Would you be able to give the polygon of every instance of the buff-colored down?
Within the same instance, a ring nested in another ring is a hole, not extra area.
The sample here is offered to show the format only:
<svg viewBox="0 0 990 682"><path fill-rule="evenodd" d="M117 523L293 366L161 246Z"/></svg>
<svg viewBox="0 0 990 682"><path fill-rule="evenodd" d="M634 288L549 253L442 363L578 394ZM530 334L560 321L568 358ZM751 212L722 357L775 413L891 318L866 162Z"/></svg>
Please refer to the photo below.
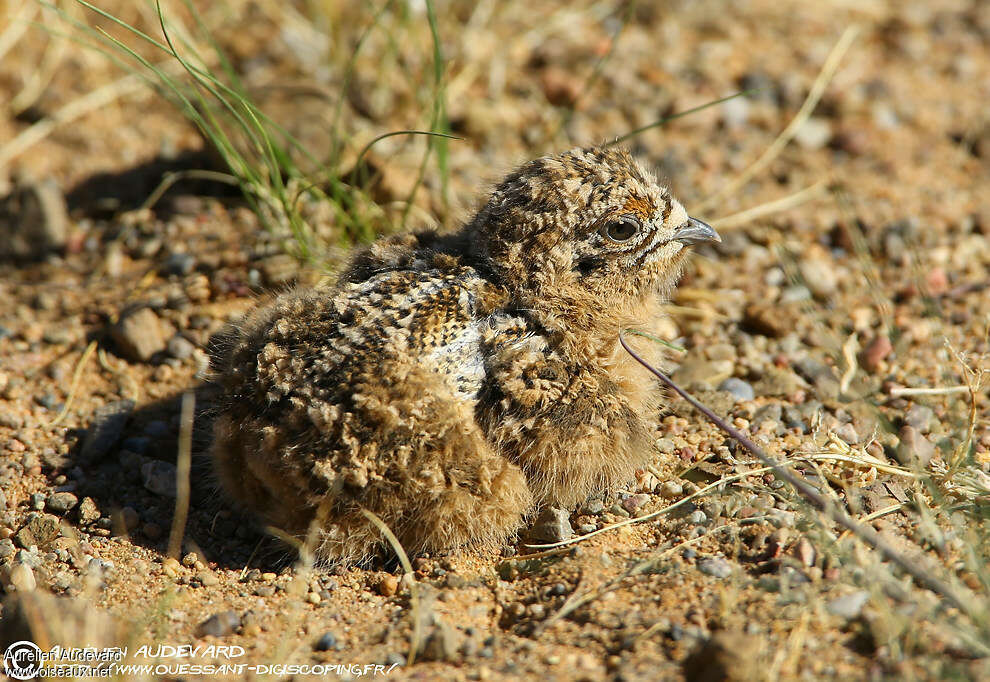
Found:
<svg viewBox="0 0 990 682"><path fill-rule="evenodd" d="M592 147L535 160L510 173L466 227L452 235L416 234L382 240L358 254L335 287L289 293L251 314L217 346L213 361L224 395L217 418L212 453L219 478L230 499L291 536L315 539L318 556L325 561L364 562L385 544L382 536L360 511L370 510L388 524L408 552L439 551L467 544L495 547L520 527L527 515L545 505L569 507L628 480L651 455L650 436L660 403L654 379L628 358L617 342L624 328L650 329L679 274L687 244L719 239L709 226L688 217L681 205L624 151ZM638 351L659 363L657 345L637 343Z"/></svg>

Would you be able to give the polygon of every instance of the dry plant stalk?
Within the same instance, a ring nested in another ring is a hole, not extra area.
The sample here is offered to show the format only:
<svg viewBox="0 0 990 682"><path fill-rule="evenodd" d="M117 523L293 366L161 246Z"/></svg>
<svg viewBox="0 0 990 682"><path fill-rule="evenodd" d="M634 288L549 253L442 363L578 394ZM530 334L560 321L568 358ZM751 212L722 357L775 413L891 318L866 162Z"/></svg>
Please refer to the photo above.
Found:
<svg viewBox="0 0 990 682"><path fill-rule="evenodd" d="M758 159L743 171L739 176L702 202L698 207L692 207L690 212L695 215L703 212L737 191L771 163L791 141L801 126L807 121L836 72L839 64L860 30L858 24L847 27L828 55L806 98L798 112L788 125Z"/></svg>
<svg viewBox="0 0 990 682"><path fill-rule="evenodd" d="M190 481L192 443L194 416L195 394L187 391L183 396L181 404L180 421L180 429L176 469L176 501L172 525L170 530L168 546L168 555L176 559L180 558L185 529L188 516L191 489Z"/></svg>
<svg viewBox="0 0 990 682"><path fill-rule="evenodd" d="M872 528L861 524L840 508L831 500L817 492L808 482L769 455L743 433L726 422L688 393L664 374L649 364L631 348L620 333L619 340L624 349L638 362L719 428L738 442L773 471L775 476L783 480L797 490L800 495L834 522L848 530L866 544L876 550L911 576L920 585L939 595L947 602L975 622L984 622L987 614L978 606L981 602L970 590L958 590L923 570L921 561L907 557L896 550Z"/></svg>

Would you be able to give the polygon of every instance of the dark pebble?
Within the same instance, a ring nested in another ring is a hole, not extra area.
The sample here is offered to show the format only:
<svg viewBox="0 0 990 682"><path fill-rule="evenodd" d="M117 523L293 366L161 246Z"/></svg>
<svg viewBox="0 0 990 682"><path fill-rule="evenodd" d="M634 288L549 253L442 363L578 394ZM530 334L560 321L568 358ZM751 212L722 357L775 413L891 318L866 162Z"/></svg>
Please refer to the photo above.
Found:
<svg viewBox="0 0 990 682"><path fill-rule="evenodd" d="M196 637L210 636L221 637L229 635L236 631L240 626L240 617L235 611L229 610L223 612L217 613L211 616L197 626L195 633Z"/></svg>
<svg viewBox="0 0 990 682"><path fill-rule="evenodd" d="M736 401L745 401L752 400L755 395L753 387L747 382L735 377L730 377L722 382L718 387L719 390L728 392L734 397Z"/></svg>
<svg viewBox="0 0 990 682"><path fill-rule="evenodd" d="M167 258L163 264L162 269L166 274L183 275L187 275L191 273L195 267L196 261L195 257L187 253L172 253Z"/></svg>
<svg viewBox="0 0 990 682"><path fill-rule="evenodd" d="M314 646L315 651L329 651L337 645L337 639L333 633L327 632L321 636Z"/></svg>

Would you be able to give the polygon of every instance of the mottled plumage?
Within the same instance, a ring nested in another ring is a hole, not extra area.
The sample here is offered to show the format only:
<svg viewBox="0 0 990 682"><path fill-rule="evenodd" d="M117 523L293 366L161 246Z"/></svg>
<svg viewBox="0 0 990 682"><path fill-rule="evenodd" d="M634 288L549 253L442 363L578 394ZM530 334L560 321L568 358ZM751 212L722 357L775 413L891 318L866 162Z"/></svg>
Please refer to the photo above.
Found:
<svg viewBox="0 0 990 682"><path fill-rule="evenodd" d="M627 480L649 459L659 397L654 381L620 349L617 336L622 328L650 328L679 273L685 244L718 238L710 227L689 218L680 204L624 151L595 147L537 159L508 175L469 224L453 235L418 234L381 240L357 255L335 287L290 293L250 315L213 357L225 395L216 424L213 457L223 486L234 500L288 533L303 539L311 529L321 558L333 561L364 561L384 542L379 532L361 512L362 506L380 516L410 552L441 550L468 543L493 546L518 529L527 515L545 504L568 507ZM659 362L656 345L638 344L641 352Z"/></svg>

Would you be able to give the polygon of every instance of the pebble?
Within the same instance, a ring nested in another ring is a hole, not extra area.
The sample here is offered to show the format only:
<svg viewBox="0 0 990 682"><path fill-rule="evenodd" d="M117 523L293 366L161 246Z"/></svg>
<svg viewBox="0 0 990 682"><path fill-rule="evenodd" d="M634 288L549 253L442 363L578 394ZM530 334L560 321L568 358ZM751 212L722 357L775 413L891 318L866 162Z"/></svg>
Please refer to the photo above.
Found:
<svg viewBox="0 0 990 682"><path fill-rule="evenodd" d="M684 660L683 666L684 678L689 682L739 682L766 679L766 671L762 663L763 658L760 653L764 645L758 637L737 631L725 630L714 634Z"/></svg>
<svg viewBox="0 0 990 682"><path fill-rule="evenodd" d="M849 444L855 444L860 442L860 437L852 423L843 423L836 426L833 431L841 440Z"/></svg>
<svg viewBox="0 0 990 682"><path fill-rule="evenodd" d="M825 258L815 258L801 261L799 268L804 283L815 297L821 299L826 299L838 292L838 279L834 262Z"/></svg>
<svg viewBox="0 0 990 682"><path fill-rule="evenodd" d="M668 480L663 483L660 488L660 495L666 499L676 499L682 496L683 492L683 487L681 483L675 480Z"/></svg>
<svg viewBox="0 0 990 682"><path fill-rule="evenodd" d="M196 637L212 636L217 637L221 637L229 635L235 632L240 626L240 617L234 610L229 610L214 614L197 626L195 632Z"/></svg>
<svg viewBox="0 0 990 682"><path fill-rule="evenodd" d="M129 532L135 530L140 522L140 518L138 512L133 507L125 506L120 511L122 521L125 529Z"/></svg>
<svg viewBox="0 0 990 682"><path fill-rule="evenodd" d="M15 563L7 570L7 584L19 592L29 592L36 589L37 583L33 571L28 565L20 563Z"/></svg>
<svg viewBox="0 0 990 682"><path fill-rule="evenodd" d="M424 643L421 659L425 661L447 662L456 661L459 639L455 631L444 622L437 624Z"/></svg>
<svg viewBox="0 0 990 682"><path fill-rule="evenodd" d="M266 282L269 286L274 286L283 285L291 282L297 277L299 269L299 263L293 256L286 254L279 254L268 257L261 261L259 265Z"/></svg>
<svg viewBox="0 0 990 682"><path fill-rule="evenodd" d="M406 657L399 653L395 652L391 652L386 655L385 660L385 665L390 666L402 667L406 665Z"/></svg>
<svg viewBox="0 0 990 682"><path fill-rule="evenodd" d="M697 565L699 571L707 575L722 579L729 577L733 573L732 566L725 558L719 557L711 557L700 560Z"/></svg>
<svg viewBox="0 0 990 682"><path fill-rule="evenodd" d="M630 518L630 513L619 503L615 503L608 510L611 514L625 518Z"/></svg>
<svg viewBox="0 0 990 682"><path fill-rule="evenodd" d="M740 322L740 328L745 332L773 338L779 338L785 335L788 330L787 321L777 307L759 303L755 303L747 306L744 310L743 316Z"/></svg>
<svg viewBox="0 0 990 682"><path fill-rule="evenodd" d="M831 368L814 358L806 357L795 362L794 366L798 373L813 385L817 390L821 399L838 399L840 385Z"/></svg>
<svg viewBox="0 0 990 682"><path fill-rule="evenodd" d="M814 565L816 556L816 550L810 541L806 538L802 537L795 545L792 552L793 556L799 560L803 566L810 567Z"/></svg>
<svg viewBox="0 0 990 682"><path fill-rule="evenodd" d="M923 434L929 433L932 425L935 421L935 416L934 412L930 407L923 405L913 405L906 413L904 419L907 424L913 427Z"/></svg>
<svg viewBox="0 0 990 682"><path fill-rule="evenodd" d="M191 273L195 267L196 263L196 259L193 255L186 253L172 253L167 257L162 266L163 272L167 274L182 275L187 275Z"/></svg>
<svg viewBox="0 0 990 682"><path fill-rule="evenodd" d="M377 588L378 592L383 596L389 597L393 596L397 593L399 584L399 577L392 574L385 574L378 583Z"/></svg>
<svg viewBox="0 0 990 682"><path fill-rule="evenodd" d="M0 200L0 234L5 235L0 241L0 258L38 258L64 247L67 241L70 223L65 198L56 181L50 178L39 181L23 181L9 194Z"/></svg>
<svg viewBox="0 0 990 682"><path fill-rule="evenodd" d="M59 515L63 515L72 510L78 504L78 500L77 496L70 492L56 492L49 495L45 503L48 510Z"/></svg>
<svg viewBox="0 0 990 682"><path fill-rule="evenodd" d="M849 619L853 619L858 617L869 598L869 593L864 590L860 590L829 601L825 606L828 612L843 618Z"/></svg>
<svg viewBox="0 0 990 682"><path fill-rule="evenodd" d="M650 497L649 495L642 493L631 495L622 501L621 504L622 508L631 514L635 514L640 508L649 501Z"/></svg>
<svg viewBox="0 0 990 682"><path fill-rule="evenodd" d="M862 353L860 360L865 370L871 373L875 373L881 368L883 361L893 352L893 347L889 339L886 335L879 335L871 341Z"/></svg>
<svg viewBox="0 0 990 682"><path fill-rule="evenodd" d="M202 585L206 587L210 587L219 584L220 580L214 573L208 570L202 570L195 575Z"/></svg>
<svg viewBox="0 0 990 682"><path fill-rule="evenodd" d="M314 650L319 651L329 651L337 646L337 639L334 634L330 632L326 632L318 639L314 646Z"/></svg>
<svg viewBox="0 0 990 682"><path fill-rule="evenodd" d="M169 355L180 360L184 360L190 358L197 347L181 334L175 334L169 340L166 348Z"/></svg>
<svg viewBox="0 0 990 682"><path fill-rule="evenodd" d="M84 497L78 508L78 517L81 523L88 524L95 522L101 517L101 513L94 500L90 497Z"/></svg>
<svg viewBox="0 0 990 682"><path fill-rule="evenodd" d="M45 508L46 498L45 493L32 493L30 497L30 503L31 509L37 511L41 511Z"/></svg>
<svg viewBox="0 0 990 682"><path fill-rule="evenodd" d="M783 421L785 428L790 429L797 429L806 434L810 431L808 424L804 417L799 409L792 405L784 405L781 417Z"/></svg>
<svg viewBox="0 0 990 682"><path fill-rule="evenodd" d="M59 536L61 531L59 519L51 514L32 514L26 524L15 536L19 544L26 549L35 546L43 549Z"/></svg>
<svg viewBox="0 0 990 682"><path fill-rule="evenodd" d="M16 548L12 540L5 538L0 541L0 562L5 562L15 555Z"/></svg>
<svg viewBox="0 0 990 682"><path fill-rule="evenodd" d="M602 500L596 498L586 502L581 508L581 513L586 515L595 516L601 514L604 510L604 504Z"/></svg>
<svg viewBox="0 0 990 682"><path fill-rule="evenodd" d="M710 361L696 356L692 356L685 359L673 374L673 378L686 387L699 386L709 391L731 376L735 364L730 360L716 360Z"/></svg>
<svg viewBox="0 0 990 682"><path fill-rule="evenodd" d="M182 574L182 566L174 557L167 557L162 563L162 572L168 577L173 579Z"/></svg>
<svg viewBox="0 0 990 682"><path fill-rule="evenodd" d="M688 516L689 522L694 525L701 525L705 524L708 520L708 516L702 510L697 510L693 512Z"/></svg>
<svg viewBox="0 0 990 682"><path fill-rule="evenodd" d="M753 387L747 382L741 379L734 377L730 377L718 385L718 390L729 392L735 398L736 402L752 400L755 396Z"/></svg>
<svg viewBox="0 0 990 682"><path fill-rule="evenodd" d="M925 468L936 453L935 446L912 425L904 425L899 432L900 443L895 452L899 462L907 466L919 465Z"/></svg>
<svg viewBox="0 0 990 682"><path fill-rule="evenodd" d="M557 508L549 507L540 514L534 523L531 533L535 539L548 543L558 542L568 540L573 536L574 532L569 520L569 513L565 510Z"/></svg>
<svg viewBox="0 0 990 682"><path fill-rule="evenodd" d="M131 361L142 362L147 362L157 353L165 350L167 343L167 337L165 327L154 311L147 307L141 307L123 313L120 320L110 328L110 333L124 357Z"/></svg>
<svg viewBox="0 0 990 682"><path fill-rule="evenodd" d="M174 498L176 494L176 468L174 464L158 460L151 460L143 464L141 468L142 481L145 488L151 492L161 496Z"/></svg>
<svg viewBox="0 0 990 682"><path fill-rule="evenodd" d="M121 436L135 404L133 400L121 400L104 405L96 409L93 414L92 422L86 433L80 453L80 459L83 464L91 464L103 459L118 441Z"/></svg>
<svg viewBox="0 0 990 682"><path fill-rule="evenodd" d="M780 297L780 303L792 303L806 301L810 300L813 296L812 292L808 287L797 284L785 287L781 292Z"/></svg>
<svg viewBox="0 0 990 682"><path fill-rule="evenodd" d="M797 144L806 149L813 150L821 149L828 143L832 136L832 129L829 121L819 117L809 117L795 132L794 139Z"/></svg>

